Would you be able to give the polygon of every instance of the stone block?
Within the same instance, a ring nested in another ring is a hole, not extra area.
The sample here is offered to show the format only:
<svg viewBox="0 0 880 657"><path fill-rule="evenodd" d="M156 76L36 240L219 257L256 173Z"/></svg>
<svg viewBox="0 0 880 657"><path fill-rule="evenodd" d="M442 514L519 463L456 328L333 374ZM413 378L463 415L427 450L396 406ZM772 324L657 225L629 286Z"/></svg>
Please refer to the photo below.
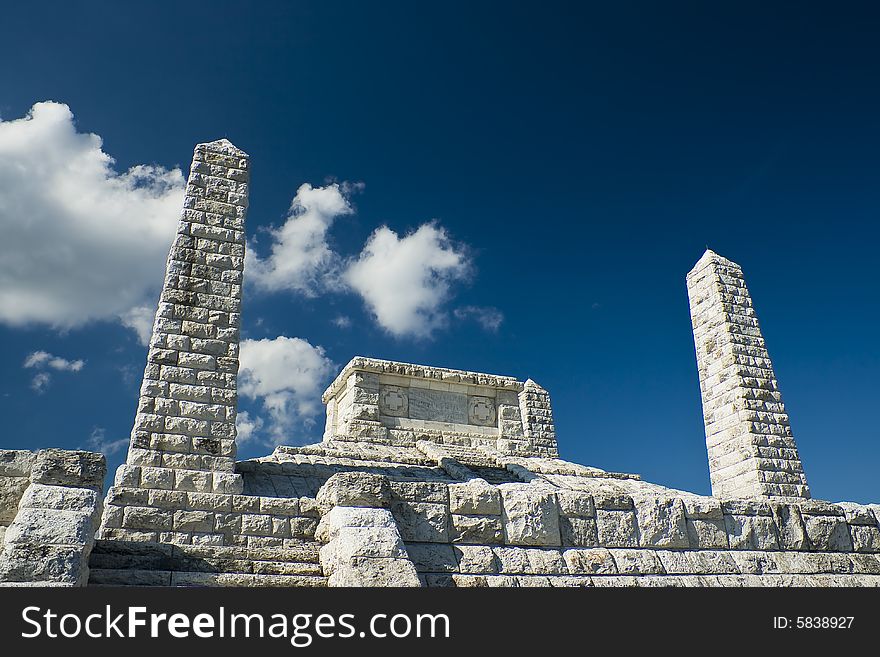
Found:
<svg viewBox="0 0 880 657"><path fill-rule="evenodd" d="M638 547L639 543L635 512L626 510L611 510L597 509L597 527L599 544L604 547Z"/></svg>
<svg viewBox="0 0 880 657"><path fill-rule="evenodd" d="M598 547L598 533L596 519L594 518L560 516L560 522L561 540L563 546L572 547Z"/></svg>
<svg viewBox="0 0 880 657"><path fill-rule="evenodd" d="M360 472L341 472L334 475L327 480L318 492L317 501L324 508L329 510L333 506L386 508L390 506L392 495L391 487L387 478L380 475Z"/></svg>
<svg viewBox="0 0 880 657"><path fill-rule="evenodd" d="M710 518L702 519L696 518L687 520L687 528L689 543L689 547L696 549L729 549L727 530L723 516L719 518Z"/></svg>
<svg viewBox="0 0 880 657"><path fill-rule="evenodd" d="M495 556L491 548L486 546L472 545L457 545L454 549L454 553L458 561L459 567L459 571L464 574L493 574L497 572L497 567L495 561Z"/></svg>
<svg viewBox="0 0 880 657"><path fill-rule="evenodd" d="M619 573L623 575L640 575L663 574L664 570L655 550L641 549L614 549L611 553Z"/></svg>
<svg viewBox="0 0 880 657"><path fill-rule="evenodd" d="M74 546L24 543L22 544L7 544L0 554L0 582L59 583L74 586L85 586L88 575L86 552L82 546Z"/></svg>
<svg viewBox="0 0 880 657"><path fill-rule="evenodd" d="M448 485L450 510L453 514L468 515L501 515L501 497L497 488L478 478L459 484L452 484Z"/></svg>
<svg viewBox="0 0 880 657"><path fill-rule="evenodd" d="M554 492L527 485L505 484L498 486L501 490L505 543L509 545L534 545L561 546L558 503Z"/></svg>
<svg viewBox="0 0 880 657"><path fill-rule="evenodd" d="M30 483L29 479L17 476L0 476L0 523L11 523L18 511L19 503Z"/></svg>
<svg viewBox="0 0 880 657"><path fill-rule="evenodd" d="M655 496L634 498L639 534L640 545L645 547L680 548L689 547L685 514L685 508L680 498L664 498Z"/></svg>
<svg viewBox="0 0 880 657"><path fill-rule="evenodd" d="M807 533L812 549L822 551L830 551L851 552L854 548L845 517L840 516L808 515L804 517Z"/></svg>
<svg viewBox="0 0 880 657"><path fill-rule="evenodd" d="M727 531L730 548L734 550L779 550L779 545L776 527L772 516L758 515L729 515L725 514L724 518Z"/></svg>
<svg viewBox="0 0 880 657"><path fill-rule="evenodd" d="M617 569L611 555L610 551L604 548L595 548L593 549L568 549L563 552L563 557L568 567L569 572L573 574L592 575L592 574L603 575L617 574Z"/></svg>
<svg viewBox="0 0 880 657"><path fill-rule="evenodd" d="M415 566L409 561L404 559L356 557L351 560L349 567L339 569L329 578L328 585L335 587L417 587L421 586Z"/></svg>
<svg viewBox="0 0 880 657"><path fill-rule="evenodd" d="M23 450L10 450L0 449L0 478L5 477L21 477L26 478L30 476L31 471L36 455L35 453Z"/></svg>
<svg viewBox="0 0 880 657"><path fill-rule="evenodd" d="M451 540L455 543L464 543L488 545L501 544L504 540L504 535L501 517L496 515L477 516L459 515L452 514L451 519Z"/></svg>
<svg viewBox="0 0 880 657"><path fill-rule="evenodd" d="M858 525L851 525L849 529L851 534L854 551L862 553L875 553L880 552L880 530L876 526Z"/></svg>
<svg viewBox="0 0 880 657"><path fill-rule="evenodd" d="M98 491L102 491L106 468L106 460L103 454L84 451L75 451L56 449L47 449L37 452L31 472L31 482L42 484L88 488Z"/></svg>
<svg viewBox="0 0 880 657"><path fill-rule="evenodd" d="M595 507L592 496L586 493L579 491L562 489L556 492L561 515L570 517L595 518Z"/></svg>
<svg viewBox="0 0 880 657"><path fill-rule="evenodd" d="M6 544L61 545L89 545L94 539L95 526L94 509L82 511L30 508L21 508L14 521L7 529L5 539Z"/></svg>
<svg viewBox="0 0 880 657"><path fill-rule="evenodd" d="M411 503L399 501L392 504L391 511L396 521L401 535L405 541L422 542L449 542L449 514L448 507L444 504L422 503Z"/></svg>

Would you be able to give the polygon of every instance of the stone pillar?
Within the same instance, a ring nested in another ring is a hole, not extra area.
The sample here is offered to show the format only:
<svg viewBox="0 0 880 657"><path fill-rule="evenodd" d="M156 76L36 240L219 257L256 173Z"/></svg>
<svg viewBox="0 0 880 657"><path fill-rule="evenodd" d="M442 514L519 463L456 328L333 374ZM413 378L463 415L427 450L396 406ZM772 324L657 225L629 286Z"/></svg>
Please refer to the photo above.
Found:
<svg viewBox="0 0 880 657"><path fill-rule="evenodd" d="M117 471L114 488L219 493L241 493L241 476L234 473L240 312L245 243L244 225L248 200L249 160L246 154L224 139L196 146L177 234L168 258L165 280L157 311L126 464ZM123 498L111 491L107 501Z"/></svg>
<svg viewBox="0 0 880 657"><path fill-rule="evenodd" d="M528 379L519 395L519 404L523 427L529 450L545 457L558 458L558 451L549 392L532 380Z"/></svg>
<svg viewBox="0 0 880 657"><path fill-rule="evenodd" d="M712 490L715 497L774 498L810 498L809 489L773 369L740 266L708 249L687 276L687 282L701 390Z"/></svg>

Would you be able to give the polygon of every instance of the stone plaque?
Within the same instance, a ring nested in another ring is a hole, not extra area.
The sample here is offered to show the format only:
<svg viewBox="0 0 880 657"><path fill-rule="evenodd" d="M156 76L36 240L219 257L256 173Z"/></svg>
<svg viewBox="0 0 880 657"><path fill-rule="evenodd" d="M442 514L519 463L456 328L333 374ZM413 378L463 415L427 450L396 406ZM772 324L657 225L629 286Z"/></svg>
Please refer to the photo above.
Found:
<svg viewBox="0 0 880 657"><path fill-rule="evenodd" d="M468 424L468 395L420 388L409 388L409 417L415 419L442 422L464 424Z"/></svg>
<svg viewBox="0 0 880 657"><path fill-rule="evenodd" d="M405 389L395 386L385 386L381 388L379 395L379 408L381 413L385 415L397 417L406 417L408 413L408 397Z"/></svg>
<svg viewBox="0 0 880 657"><path fill-rule="evenodd" d="M470 424L485 426L495 426L496 418L496 411L494 402L491 398L479 396L470 396L468 403L468 419Z"/></svg>

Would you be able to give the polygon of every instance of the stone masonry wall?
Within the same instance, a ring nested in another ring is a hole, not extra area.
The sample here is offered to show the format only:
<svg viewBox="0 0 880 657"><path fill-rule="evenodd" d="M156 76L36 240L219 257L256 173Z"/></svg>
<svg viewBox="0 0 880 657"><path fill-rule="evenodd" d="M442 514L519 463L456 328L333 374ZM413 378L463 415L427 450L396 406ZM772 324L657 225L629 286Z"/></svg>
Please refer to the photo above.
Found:
<svg viewBox="0 0 880 657"><path fill-rule="evenodd" d="M0 481L15 479L14 491L26 486L15 502L16 509L9 507L14 497L4 495L0 501L0 516L12 519L0 538L0 586L85 586L89 577L88 562L101 514L101 494L106 468L104 455L89 452L49 449L34 453L18 451L0 451Z"/></svg>
<svg viewBox="0 0 880 657"><path fill-rule="evenodd" d="M713 495L722 497L810 498L809 489L775 375L740 266L708 250L687 276L687 282L700 382Z"/></svg>

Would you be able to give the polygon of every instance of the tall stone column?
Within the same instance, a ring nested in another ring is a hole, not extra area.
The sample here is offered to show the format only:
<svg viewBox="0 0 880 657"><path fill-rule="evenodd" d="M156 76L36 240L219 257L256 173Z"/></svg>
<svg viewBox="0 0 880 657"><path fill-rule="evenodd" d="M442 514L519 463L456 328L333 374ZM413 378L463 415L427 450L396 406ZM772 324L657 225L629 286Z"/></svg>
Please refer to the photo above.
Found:
<svg viewBox="0 0 880 657"><path fill-rule="evenodd" d="M199 493L241 493L242 476L234 474L240 314L245 243L244 227L248 200L249 156L225 139L196 145L177 234L168 258L165 278L156 316L126 463L118 469L107 503L127 505L125 492L144 508L151 505L147 497L130 494L132 490L187 491ZM126 527L118 518L111 518L110 525Z"/></svg>
<svg viewBox="0 0 880 657"><path fill-rule="evenodd" d="M701 390L712 490L715 497L764 498L810 498L809 489L775 375L740 266L708 249L687 276L687 282Z"/></svg>

